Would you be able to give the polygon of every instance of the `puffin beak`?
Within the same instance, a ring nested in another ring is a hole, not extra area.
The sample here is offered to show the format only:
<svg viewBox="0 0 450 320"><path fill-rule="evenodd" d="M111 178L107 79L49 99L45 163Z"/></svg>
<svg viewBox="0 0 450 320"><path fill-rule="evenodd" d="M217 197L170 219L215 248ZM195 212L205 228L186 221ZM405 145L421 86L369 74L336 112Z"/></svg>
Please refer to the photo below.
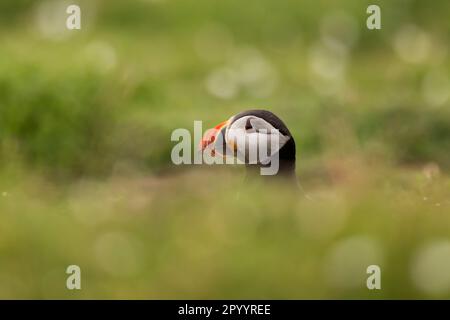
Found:
<svg viewBox="0 0 450 320"><path fill-rule="evenodd" d="M199 150L204 151L209 145L214 143L216 141L217 137L221 130L224 126L228 125L229 121L230 120L227 120L220 123L213 128L207 130L203 136L200 143ZM214 153L214 150L212 150L212 153Z"/></svg>

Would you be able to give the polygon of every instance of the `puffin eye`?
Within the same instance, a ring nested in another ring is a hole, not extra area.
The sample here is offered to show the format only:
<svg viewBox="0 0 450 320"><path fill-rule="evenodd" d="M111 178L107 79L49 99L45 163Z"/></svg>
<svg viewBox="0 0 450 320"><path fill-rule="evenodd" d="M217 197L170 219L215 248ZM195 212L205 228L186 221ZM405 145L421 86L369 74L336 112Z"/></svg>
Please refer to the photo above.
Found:
<svg viewBox="0 0 450 320"><path fill-rule="evenodd" d="M250 117L249 119L247 119L245 127L245 130L251 130L253 128L250 121Z"/></svg>

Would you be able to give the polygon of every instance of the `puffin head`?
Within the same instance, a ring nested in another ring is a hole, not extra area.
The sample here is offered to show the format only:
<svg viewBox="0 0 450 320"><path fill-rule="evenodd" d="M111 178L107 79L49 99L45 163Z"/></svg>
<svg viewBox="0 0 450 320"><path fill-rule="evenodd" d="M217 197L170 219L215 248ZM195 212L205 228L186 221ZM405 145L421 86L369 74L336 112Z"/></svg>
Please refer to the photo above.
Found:
<svg viewBox="0 0 450 320"><path fill-rule="evenodd" d="M207 152L214 157L222 157L226 159L228 164L228 158L232 157L252 168L259 168L262 175L291 176L295 176L296 149L294 140L289 130L282 120L270 111L262 110L248 110L233 116L227 120L220 123L213 128L206 131L200 143L200 148L203 152ZM276 170L267 170L265 175L262 170L273 168L276 162Z"/></svg>

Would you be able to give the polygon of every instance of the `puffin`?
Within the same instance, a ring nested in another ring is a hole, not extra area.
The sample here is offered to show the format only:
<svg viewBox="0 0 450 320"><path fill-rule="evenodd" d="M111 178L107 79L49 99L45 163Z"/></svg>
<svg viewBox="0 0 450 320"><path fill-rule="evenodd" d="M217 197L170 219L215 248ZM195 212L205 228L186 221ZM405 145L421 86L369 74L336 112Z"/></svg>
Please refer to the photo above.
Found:
<svg viewBox="0 0 450 320"><path fill-rule="evenodd" d="M298 186L298 183L295 171L296 163L296 147L294 138L286 125L280 118L270 111L256 109L241 112L220 123L213 128L206 131L201 140L199 148L203 153L207 152L213 157L219 156L225 159L230 156L245 164L248 172L260 175L264 180L269 179L282 179L290 181ZM265 149L262 155L257 151L256 156L251 159L249 150L257 145L257 141L266 141ZM262 170L274 167L274 161L277 161L276 166L276 170L266 174L262 174ZM245 141L239 145L238 141Z"/></svg>

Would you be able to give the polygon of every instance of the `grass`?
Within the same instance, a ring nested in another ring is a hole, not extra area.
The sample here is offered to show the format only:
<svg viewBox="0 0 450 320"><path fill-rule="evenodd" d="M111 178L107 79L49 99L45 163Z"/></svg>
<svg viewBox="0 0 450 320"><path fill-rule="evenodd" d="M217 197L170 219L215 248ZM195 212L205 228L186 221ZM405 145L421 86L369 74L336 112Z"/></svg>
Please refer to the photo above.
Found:
<svg viewBox="0 0 450 320"><path fill-rule="evenodd" d="M0 298L435 298L449 298L450 285L445 272L450 267L449 172L450 129L448 36L450 29L447 1L435 1L425 7L420 1L401 2L381 1L383 30L370 32L365 28L366 4L358 1L277 2L266 0L243 7L237 0L213 4L206 1L138 1L125 5L118 1L82 1L83 30L71 33L39 15L42 2L2 1L0 8L0 219ZM204 120L204 130L240 111L254 107L270 109L285 120L298 145L297 173L308 197L280 185L264 185L244 178L242 167L174 167L170 160L172 130L182 127L192 131L193 120ZM382 291L369 291L366 287L366 267L374 263L382 268ZM82 291L66 290L67 265L78 264L82 271ZM44 2L52 9L56 2Z"/></svg>
<svg viewBox="0 0 450 320"><path fill-rule="evenodd" d="M412 276L420 246L448 239L450 220L445 213L449 203L447 190L450 182L447 176L410 169L380 168L355 159L336 160L330 166L330 181L307 188L310 199L279 186L264 186L242 181L240 174L232 175L227 171L192 170L158 176L115 176L103 181L85 179L72 184L57 187L32 174L9 172L6 181L16 181L4 189L9 190L0 203L2 215L2 261L0 273L3 277L2 297L43 298L381 298L412 298L447 297L446 292L433 289L420 290L424 278L433 277L447 261L445 256L437 257L430 268L420 269L420 279ZM82 290L77 293L65 289L65 268L71 264L79 264L82 270ZM365 288L365 270L371 263L382 267L382 292L372 292ZM312 185L313 178L303 180L305 186ZM346 170L351 162L353 170Z"/></svg>

